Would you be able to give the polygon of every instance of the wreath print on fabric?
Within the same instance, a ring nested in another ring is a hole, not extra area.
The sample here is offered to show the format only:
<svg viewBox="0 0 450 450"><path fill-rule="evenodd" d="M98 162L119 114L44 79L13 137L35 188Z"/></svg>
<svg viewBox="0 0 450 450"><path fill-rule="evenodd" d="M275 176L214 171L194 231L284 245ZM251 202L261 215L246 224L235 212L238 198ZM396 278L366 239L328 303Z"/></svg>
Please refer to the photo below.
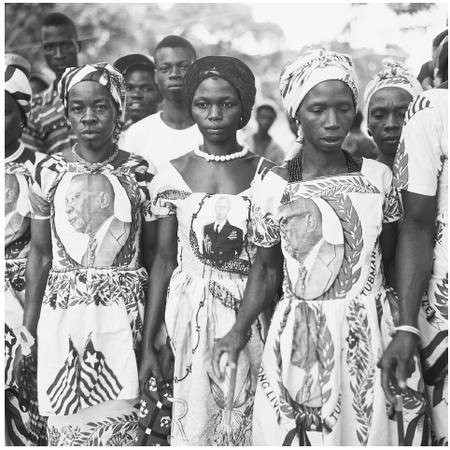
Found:
<svg viewBox="0 0 450 450"><path fill-rule="evenodd" d="M200 244L196 233L194 230L194 223L197 219L200 212L204 206L205 202L217 194L210 194L208 193L200 200L198 210L192 214L189 236L190 245L195 255L203 264L223 272L236 273L246 276L248 275L251 265L250 260L250 256L248 252L248 238L249 240L248 225L246 230L243 230L242 253L245 252L247 259L244 259L240 257L234 257L230 260L218 265L215 261L205 257L200 250ZM250 220L251 200L246 196L240 196L247 204L248 202L246 223L250 225Z"/></svg>

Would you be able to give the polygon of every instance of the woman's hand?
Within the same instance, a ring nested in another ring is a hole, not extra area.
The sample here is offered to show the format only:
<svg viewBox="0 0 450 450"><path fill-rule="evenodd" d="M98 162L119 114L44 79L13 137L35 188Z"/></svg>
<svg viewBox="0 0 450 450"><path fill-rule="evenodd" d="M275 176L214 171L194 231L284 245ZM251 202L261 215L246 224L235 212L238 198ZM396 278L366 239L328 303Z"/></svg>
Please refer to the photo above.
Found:
<svg viewBox="0 0 450 450"><path fill-rule="evenodd" d="M225 376L225 367L221 367L220 361L223 354L228 353L227 365L231 366L236 365L240 351L245 347L245 335L237 330L233 327L224 337L216 341L213 349L212 362L213 371L216 377L221 381L223 381Z"/></svg>
<svg viewBox="0 0 450 450"><path fill-rule="evenodd" d="M143 350L142 354L142 358L138 374L140 390L142 392L147 391L148 387L148 382L151 376L155 378L158 385L163 385L164 380L159 361L156 351L152 346L150 349Z"/></svg>
<svg viewBox="0 0 450 450"><path fill-rule="evenodd" d="M384 352L378 364L381 369L381 383L387 400L393 405L395 405L395 393L399 394L401 390L406 388L406 381L415 370L414 356L417 351L418 341L418 337L410 332L398 331Z"/></svg>

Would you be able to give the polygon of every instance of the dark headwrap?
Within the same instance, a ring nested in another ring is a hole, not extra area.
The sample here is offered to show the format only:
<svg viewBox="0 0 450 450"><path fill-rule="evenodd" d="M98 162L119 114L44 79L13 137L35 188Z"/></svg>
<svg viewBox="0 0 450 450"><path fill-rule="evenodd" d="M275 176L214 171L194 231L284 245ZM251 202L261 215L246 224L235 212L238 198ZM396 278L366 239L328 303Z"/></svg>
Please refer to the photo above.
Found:
<svg viewBox="0 0 450 450"><path fill-rule="evenodd" d="M208 78L215 77L219 77L229 82L237 91L240 97L242 108L242 114L239 128L243 128L248 122L251 116L251 111L255 101L256 90L255 83L255 78L249 67L237 58L225 56L207 56L196 61L188 70L184 78L184 88L190 112L193 98L196 90L202 81Z"/></svg>
<svg viewBox="0 0 450 450"><path fill-rule="evenodd" d="M125 95L125 84L122 74L109 64L105 63L97 63L92 65L88 64L77 67L71 67L66 69L58 85L59 95L64 107L66 117L68 117L68 99L69 91L77 84L83 81L95 81L105 87L110 94L118 111L118 116L114 133L114 139L118 140L123 123Z"/></svg>

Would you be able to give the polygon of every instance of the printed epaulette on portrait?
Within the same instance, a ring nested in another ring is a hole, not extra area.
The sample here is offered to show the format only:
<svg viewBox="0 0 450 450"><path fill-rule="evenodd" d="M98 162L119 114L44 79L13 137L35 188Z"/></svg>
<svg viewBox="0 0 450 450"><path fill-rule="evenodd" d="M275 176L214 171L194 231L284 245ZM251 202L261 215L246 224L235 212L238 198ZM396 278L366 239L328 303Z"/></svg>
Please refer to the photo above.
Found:
<svg viewBox="0 0 450 450"><path fill-rule="evenodd" d="M429 99L428 99L422 95L419 95L409 106L407 111L405 115L404 124L404 125L418 112L431 107L431 103Z"/></svg>

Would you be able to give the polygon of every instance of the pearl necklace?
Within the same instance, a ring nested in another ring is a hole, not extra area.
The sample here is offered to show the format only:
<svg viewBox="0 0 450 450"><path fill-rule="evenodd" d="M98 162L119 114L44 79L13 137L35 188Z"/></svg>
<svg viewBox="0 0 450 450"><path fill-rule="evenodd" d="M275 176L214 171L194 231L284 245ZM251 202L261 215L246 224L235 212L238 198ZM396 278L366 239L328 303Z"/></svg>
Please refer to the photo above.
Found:
<svg viewBox="0 0 450 450"><path fill-rule="evenodd" d="M214 161L217 162L223 162L230 161L236 159L245 157L249 151L249 147L246 145L244 145L242 150L238 152L235 152L231 154L223 155L212 155L200 150L200 146L194 149L194 154L204 159L208 162Z"/></svg>
<svg viewBox="0 0 450 450"><path fill-rule="evenodd" d="M108 164L112 162L116 157L118 155L119 149L117 145L114 146L114 150L112 154L106 159L102 161L92 163L87 161L79 155L76 151L78 144L75 144L72 148L72 153L76 161L84 166L91 171L96 171Z"/></svg>

